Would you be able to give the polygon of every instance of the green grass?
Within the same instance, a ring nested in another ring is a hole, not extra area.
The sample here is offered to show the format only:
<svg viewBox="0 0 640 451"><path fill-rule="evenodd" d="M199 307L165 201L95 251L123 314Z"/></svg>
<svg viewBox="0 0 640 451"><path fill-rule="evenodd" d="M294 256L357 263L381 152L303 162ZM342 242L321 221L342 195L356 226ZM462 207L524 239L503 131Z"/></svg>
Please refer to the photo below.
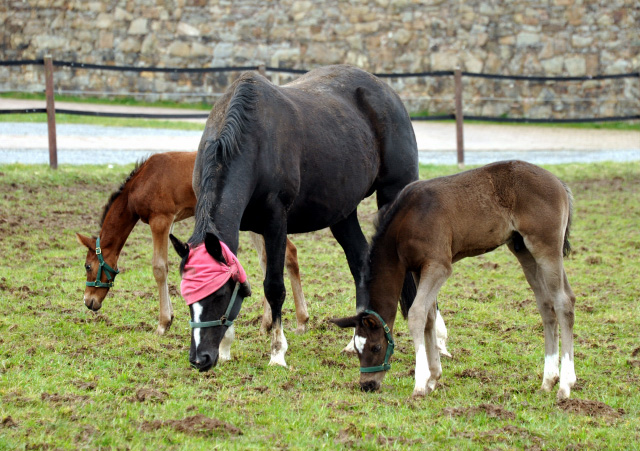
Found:
<svg viewBox="0 0 640 451"><path fill-rule="evenodd" d="M298 248L303 286L311 317L308 333L296 336L292 301L288 298L283 312L289 345L288 368L269 367L269 337L258 334L262 293L259 264L246 236L242 235L239 254L254 289L238 319L232 361L204 374L188 368L189 328L188 309L178 294L178 256L170 255L170 283L176 318L170 331L161 338L153 334L157 321L157 294L150 264L152 251L149 227L140 223L130 237L118 263L121 273L98 315L87 310L82 301L85 252L75 240L74 232L97 233L102 206L133 166L62 166L55 172L42 165L0 165L0 349L0 449L348 449L637 449L640 442L640 361L638 281L640 270L640 162L546 166L570 185L575 196L575 218L572 236L574 252L565 265L576 296L576 370L578 381L571 397L597 409L568 411L557 404L554 393L540 392L543 366L542 327L533 296L515 259L505 249L457 263L438 300L451 337L448 346L455 358L443 360L443 376L436 391L423 400L412 400L414 355L405 320L399 319L396 326L396 352L380 393L363 393L357 388L358 360L340 353L350 334L329 324L328 319L354 312L354 287L344 256L328 230L291 237ZM359 212L367 235L373 233L374 199L366 199ZM184 430L185 422L201 419L198 415L224 422L223 426ZM422 166L421 178L456 173L455 166ZM188 220L176 225L173 233L186 240L194 224Z"/></svg>

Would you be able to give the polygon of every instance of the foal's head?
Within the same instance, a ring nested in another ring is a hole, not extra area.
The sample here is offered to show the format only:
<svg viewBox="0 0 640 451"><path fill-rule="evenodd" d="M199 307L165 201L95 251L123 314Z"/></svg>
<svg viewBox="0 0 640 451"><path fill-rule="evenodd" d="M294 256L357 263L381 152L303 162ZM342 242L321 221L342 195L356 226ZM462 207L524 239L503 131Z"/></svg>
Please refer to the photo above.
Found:
<svg viewBox="0 0 640 451"><path fill-rule="evenodd" d="M218 348L227 330L232 324L240 310L243 298L251 296L251 289L243 269L236 257L214 234L208 233L203 244L192 248L170 234L170 238L175 250L182 259L180 270L182 277L181 289L183 297L190 307L192 333L189 359L192 366L202 371L207 371L216 365L218 360Z"/></svg>
<svg viewBox="0 0 640 451"><path fill-rule="evenodd" d="M103 254L102 250L99 243L99 238L91 237L87 237L80 234L76 234L78 242L87 248L87 255L84 264L87 276L86 286L84 294L84 302L87 308L97 312L101 307L103 301L109 290L113 285L114 280L119 271L115 268L117 260L117 256Z"/></svg>
<svg viewBox="0 0 640 451"><path fill-rule="evenodd" d="M355 316L330 320L341 328L351 327L355 328L354 343L360 362L360 385L363 391L375 391L379 389L386 372L390 367L389 360L393 352L395 345L388 326L378 314L370 310L366 310Z"/></svg>

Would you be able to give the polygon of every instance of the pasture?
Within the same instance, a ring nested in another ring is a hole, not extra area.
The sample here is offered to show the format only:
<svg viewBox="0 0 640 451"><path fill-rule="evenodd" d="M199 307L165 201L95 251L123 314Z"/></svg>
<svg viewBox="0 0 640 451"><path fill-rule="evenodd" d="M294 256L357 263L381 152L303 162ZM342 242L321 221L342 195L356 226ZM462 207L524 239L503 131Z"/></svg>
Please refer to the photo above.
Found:
<svg viewBox="0 0 640 451"><path fill-rule="evenodd" d="M178 256L170 254L170 288L176 317L170 331L160 337L153 334L157 324L157 290L150 263L152 252L149 226L137 224L119 259L120 274L98 315L83 305L85 249L76 242L75 233L95 234L107 196L118 188L133 166L63 166L56 172L44 166L0 165L0 449L437 449L639 449L640 437L640 281L640 162L546 166L570 186L576 199L571 241L574 251L564 264L576 297L575 366L578 379L569 400L558 403L554 394L541 391L544 354L542 326L533 295L516 260L505 248L457 263L438 300L449 331L448 348L454 358L443 358L443 374L435 392L422 399L412 400L414 353L405 319L398 319L395 332L396 352L380 393L361 393L358 383L358 359L340 353L351 334L328 323L328 319L353 314L355 290L344 254L328 230L290 237L298 248L302 283L311 316L308 333L296 336L292 298L288 294L282 315L289 345L286 368L268 366L270 337L259 333L262 305L261 273L255 251L243 233L239 253L255 294L246 300L237 321L231 361L203 374L189 368L189 310L179 296ZM366 236L372 236L375 206L372 197L363 202L359 212ZM458 172L455 166L421 166L421 179ZM192 232L193 218L176 225L173 234L185 240Z"/></svg>

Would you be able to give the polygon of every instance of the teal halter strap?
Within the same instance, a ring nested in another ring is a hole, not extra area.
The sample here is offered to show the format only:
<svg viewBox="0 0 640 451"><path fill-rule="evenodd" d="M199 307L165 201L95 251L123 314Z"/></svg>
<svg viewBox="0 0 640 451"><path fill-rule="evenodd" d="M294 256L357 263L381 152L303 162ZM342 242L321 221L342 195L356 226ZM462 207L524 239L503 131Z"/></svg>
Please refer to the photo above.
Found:
<svg viewBox="0 0 640 451"><path fill-rule="evenodd" d="M378 366L370 367L361 367L360 370L361 373L371 373L376 372L385 371L389 370L391 366L389 362L390 357L393 355L395 344L390 331L389 327L379 314L371 310L365 310L364 313L373 315L379 319L382 324L388 344L383 364Z"/></svg>
<svg viewBox="0 0 640 451"><path fill-rule="evenodd" d="M192 329L197 328L203 328L219 326L225 326L230 327L235 319L236 318L229 319L229 316L231 313L237 298L237 294L240 286L240 282L236 282L234 290L228 307L225 313L219 320L203 322L196 322L188 321Z"/></svg>
<svg viewBox="0 0 640 451"><path fill-rule="evenodd" d="M103 258L101 249L100 244L100 238L97 238L96 243L96 253L100 264L98 270L95 282L91 282L87 281L86 286L92 287L96 287L109 288L113 287L116 275L119 274L119 270L114 269L105 262ZM101 276L103 269L108 280L106 283L101 281Z"/></svg>

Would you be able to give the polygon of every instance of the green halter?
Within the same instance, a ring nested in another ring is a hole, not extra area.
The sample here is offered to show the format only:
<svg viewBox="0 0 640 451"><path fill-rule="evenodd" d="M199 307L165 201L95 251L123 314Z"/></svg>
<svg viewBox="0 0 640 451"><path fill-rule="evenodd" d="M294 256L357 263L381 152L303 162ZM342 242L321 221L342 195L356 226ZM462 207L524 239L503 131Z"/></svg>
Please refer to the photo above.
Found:
<svg viewBox="0 0 640 451"><path fill-rule="evenodd" d="M118 270L111 267L105 262L103 258L102 253L100 246L100 240L101 239L97 238L96 243L96 251L97 257L100 263L97 274L95 282L91 282L87 281L85 286L94 287L109 288L113 287L115 277L119 272ZM106 283L101 281L101 276L103 269L108 280Z"/></svg>
<svg viewBox="0 0 640 451"><path fill-rule="evenodd" d="M240 286L240 282L236 282L234 290L228 307L225 313L219 320L202 322L198 322L188 321L192 329L197 328L203 328L219 326L225 326L230 327L235 319L236 318L229 318L237 298L237 294ZM241 302L243 297L240 297Z"/></svg>
<svg viewBox="0 0 640 451"><path fill-rule="evenodd" d="M395 344L388 326L379 314L371 310L365 310L364 313L373 315L379 319L383 326L388 345L383 364L377 366L360 368L360 372L365 373L371 373L375 372L386 371L390 369L389 359L393 355Z"/></svg>

